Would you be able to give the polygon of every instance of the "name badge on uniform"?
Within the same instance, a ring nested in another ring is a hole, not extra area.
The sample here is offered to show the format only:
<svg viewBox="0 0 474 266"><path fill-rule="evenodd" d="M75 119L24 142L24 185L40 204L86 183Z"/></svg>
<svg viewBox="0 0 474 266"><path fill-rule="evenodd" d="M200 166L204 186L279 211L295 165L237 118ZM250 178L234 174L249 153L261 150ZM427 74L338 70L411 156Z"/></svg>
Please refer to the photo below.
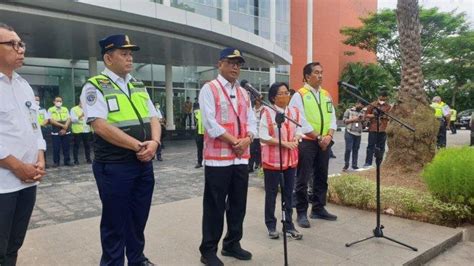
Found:
<svg viewBox="0 0 474 266"><path fill-rule="evenodd" d="M26 101L25 104L29 111L29 119L32 126L33 131L37 131L39 127L38 126L38 117L37 110L33 108L31 103L30 101Z"/></svg>
<svg viewBox="0 0 474 266"><path fill-rule="evenodd" d="M113 97L107 97L107 104L109 112L116 112L120 110L118 102L116 97L115 96Z"/></svg>
<svg viewBox="0 0 474 266"><path fill-rule="evenodd" d="M332 107L332 102L327 102L327 111L328 113L332 113L333 105Z"/></svg>

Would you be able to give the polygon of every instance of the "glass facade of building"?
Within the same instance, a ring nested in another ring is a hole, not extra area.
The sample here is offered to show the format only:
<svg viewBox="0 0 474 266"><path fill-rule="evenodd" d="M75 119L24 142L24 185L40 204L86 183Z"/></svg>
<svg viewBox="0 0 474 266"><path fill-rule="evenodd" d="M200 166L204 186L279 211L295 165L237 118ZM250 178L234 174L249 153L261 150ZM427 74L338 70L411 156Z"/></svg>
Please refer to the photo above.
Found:
<svg viewBox="0 0 474 266"><path fill-rule="evenodd" d="M54 96L62 96L64 100L64 106L70 108L77 104L83 86L89 76L89 62L84 60L29 58L27 49L25 66L18 71L23 76L30 82L36 94L41 97L41 105L47 108L53 105ZM216 77L217 69L212 66L172 66L172 72L173 102L174 106L173 110L176 129L183 129L183 107L186 97L190 97L192 102L198 96L199 90L206 82ZM228 0L229 23L266 39L271 39L271 25L270 10L271 0ZM144 62L136 62L133 74L136 78L143 81L146 85L153 101L160 103L162 112L166 111L165 74L165 66ZM224 0L170 0L170 6L216 19L222 20L222 5ZM276 15L275 42L286 51L290 51L290 0L276 0L275 9ZM250 80L255 87L265 93L270 85L270 72L268 68L243 68L241 72L241 79ZM276 81L283 81L288 82L289 78L287 66L276 66ZM121 0L107 0L108 3L125 7L128 2ZM143 2L149 5L162 5L164 1L158 0L145 1L141 0L135 3ZM100 73L104 68L101 58L97 58L97 69Z"/></svg>

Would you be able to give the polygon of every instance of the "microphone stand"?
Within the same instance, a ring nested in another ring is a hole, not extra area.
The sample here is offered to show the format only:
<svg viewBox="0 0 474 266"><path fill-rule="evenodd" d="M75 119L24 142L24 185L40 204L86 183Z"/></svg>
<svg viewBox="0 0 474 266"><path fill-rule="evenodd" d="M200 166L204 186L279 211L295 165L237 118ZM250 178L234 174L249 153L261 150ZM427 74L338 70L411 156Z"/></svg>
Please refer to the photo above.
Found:
<svg viewBox="0 0 474 266"><path fill-rule="evenodd" d="M352 89L358 92L358 88L354 86L344 82L337 82L347 92L362 102L373 107L376 111L374 113L376 117L376 133L377 131L376 140L375 150L376 166L376 226L373 231L373 235L360 240L345 244L346 247L349 247L355 244L374 238L384 238L391 241L406 247L414 251L418 251L418 249L409 245L403 243L392 238L385 236L383 233L384 226L380 224L381 209L380 188L380 167L383 157L381 147L378 147L379 140L380 126L380 119L382 115L386 115L398 123L412 132L415 132L415 129L386 112L366 100L359 95L358 95L349 89Z"/></svg>
<svg viewBox="0 0 474 266"><path fill-rule="evenodd" d="M287 118L291 122L295 124L296 126L301 127L301 126L298 122L287 116L283 113L275 109L273 106L262 99L262 104L266 106L272 110L276 112L275 120L276 124L277 122L278 134L280 165L280 178L281 198L282 220L281 219L282 224L284 252L284 265L288 266L287 238L286 233L287 230L286 225L286 209L287 207L285 199L285 180L283 171L282 156L282 147L281 130L281 126ZM247 90L250 94L256 98L261 98L261 95L251 90Z"/></svg>

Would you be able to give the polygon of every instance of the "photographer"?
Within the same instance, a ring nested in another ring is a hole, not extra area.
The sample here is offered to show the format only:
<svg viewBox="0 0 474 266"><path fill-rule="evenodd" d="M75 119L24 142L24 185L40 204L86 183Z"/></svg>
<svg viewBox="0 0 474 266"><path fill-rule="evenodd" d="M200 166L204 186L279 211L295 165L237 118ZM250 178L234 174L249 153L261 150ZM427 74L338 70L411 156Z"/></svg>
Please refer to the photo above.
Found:
<svg viewBox="0 0 474 266"><path fill-rule="evenodd" d="M364 106L362 102L358 101L355 106L346 110L343 117L343 120L346 125L345 133L344 137L345 141L345 157L344 155L345 163L343 170L345 172L349 167L349 161L352 151L352 169L356 170L359 169L358 164L358 153L360 145L363 125L363 119L364 121L362 110Z"/></svg>

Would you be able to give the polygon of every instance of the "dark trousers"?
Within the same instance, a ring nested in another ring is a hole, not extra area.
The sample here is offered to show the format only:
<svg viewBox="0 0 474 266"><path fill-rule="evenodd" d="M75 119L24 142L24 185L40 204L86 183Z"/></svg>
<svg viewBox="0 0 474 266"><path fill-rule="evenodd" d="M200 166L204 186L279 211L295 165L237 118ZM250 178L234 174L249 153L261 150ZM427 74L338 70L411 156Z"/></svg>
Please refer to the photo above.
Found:
<svg viewBox="0 0 474 266"><path fill-rule="evenodd" d="M78 153L81 140L82 141L84 148L85 153L85 157L87 162L91 161L90 154L90 145L91 133L81 133L77 134L73 134L73 154L74 162L78 162Z"/></svg>
<svg viewBox="0 0 474 266"><path fill-rule="evenodd" d="M258 139L254 139L250 146L250 156L251 156L249 160L249 169L253 170L255 166L256 167L259 167L261 164L261 147L260 140Z"/></svg>
<svg viewBox="0 0 474 266"><path fill-rule="evenodd" d="M326 201L328 185L327 183L328 175L329 154L328 150L323 151L316 141L304 140L299 145L299 162L297 172L297 177L295 183L295 187L296 205L297 213L306 213L309 205L309 201L311 201L313 205L312 207L313 211L321 210L326 205ZM313 192L311 198L307 198L308 183L311 179L313 183Z"/></svg>
<svg viewBox="0 0 474 266"><path fill-rule="evenodd" d="M216 254L218 243L223 233L224 212L226 216L227 226L227 233L223 241L223 249L229 250L239 246L243 233L243 221L245 216L246 210L248 183L248 165L232 165L224 167L215 167L205 166L205 184L203 202L202 234L203 236L201 244L199 248L202 255L207 256L211 254ZM227 209L226 206L226 198L227 200Z"/></svg>
<svg viewBox="0 0 474 266"><path fill-rule="evenodd" d="M280 176L280 171L264 169L265 200L265 222L267 229L272 230L276 230L276 224L277 220L275 217L275 211L276 199L278 192L278 187L281 183ZM292 194L294 185L294 181L296 172L296 168L290 168L283 171L284 177L284 193L285 205L287 206L285 214L285 225L287 230L295 228L292 221Z"/></svg>
<svg viewBox="0 0 474 266"><path fill-rule="evenodd" d="M59 164L60 162L60 152L62 148L64 160L64 164L69 164L70 162L70 134L66 134L61 136L57 135L52 135L53 153L53 160L55 164Z"/></svg>
<svg viewBox="0 0 474 266"><path fill-rule="evenodd" d="M0 265L5 266L11 266L16 264L18 252L23 243L35 202L36 196L36 186L32 186L15 192L0 194Z"/></svg>
<svg viewBox="0 0 474 266"><path fill-rule="evenodd" d="M146 258L143 253L145 243L144 230L148 218L152 197L155 180L154 179L153 166L151 162L143 163L135 161L135 162L122 163L118 164L93 162L93 171L102 204L102 214L100 226L101 241L102 247L102 254L100 265L124 265L124 252L125 250L129 265L136 265L144 261Z"/></svg>
<svg viewBox="0 0 474 266"><path fill-rule="evenodd" d="M360 145L361 140L361 136L357 136L350 133L346 131L344 136L345 140L345 157L344 155L345 162L345 166L348 167L350 158L352 151L352 167L357 167L358 165L358 153Z"/></svg>
<svg viewBox="0 0 474 266"><path fill-rule="evenodd" d="M204 139L204 135L200 134L196 134L196 138L195 139L197 147L197 163L201 165L203 161L203 149Z"/></svg>
<svg viewBox="0 0 474 266"><path fill-rule="evenodd" d="M373 160L376 148L379 148L381 153L381 158L383 158L384 153L385 149L386 137L386 133L384 132L378 132L380 133L374 132L369 132L368 139L368 144L366 153L366 157L365 164L368 165L372 165Z"/></svg>
<svg viewBox="0 0 474 266"><path fill-rule="evenodd" d="M440 120L440 125L437 137L437 146L438 148L442 148L446 147L447 140L445 139L447 138L446 133L446 123L444 119L438 119L439 122Z"/></svg>
<svg viewBox="0 0 474 266"><path fill-rule="evenodd" d="M450 125L450 129L452 134L456 134L457 133L457 129L455 125L455 121L451 121Z"/></svg>
<svg viewBox="0 0 474 266"><path fill-rule="evenodd" d="M184 116L184 126L186 130L186 127L190 127L194 124L193 123L192 113L185 113ZM190 122L187 122L188 121Z"/></svg>

